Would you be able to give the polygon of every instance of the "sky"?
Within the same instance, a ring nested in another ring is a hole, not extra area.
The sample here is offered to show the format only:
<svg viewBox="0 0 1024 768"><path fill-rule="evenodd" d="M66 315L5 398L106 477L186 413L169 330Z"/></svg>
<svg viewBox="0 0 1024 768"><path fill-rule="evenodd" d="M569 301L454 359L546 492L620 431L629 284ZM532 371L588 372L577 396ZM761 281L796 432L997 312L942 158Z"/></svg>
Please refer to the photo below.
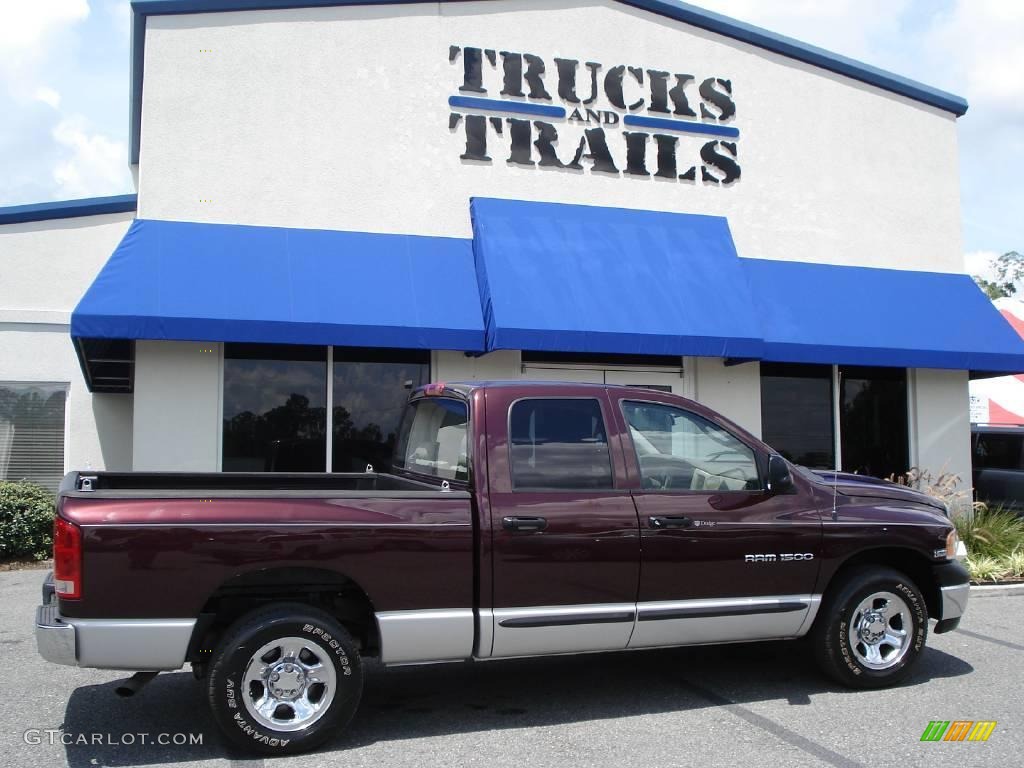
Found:
<svg viewBox="0 0 1024 768"><path fill-rule="evenodd" d="M698 5L963 96L971 108L959 121L963 242L968 272L986 274L992 257L1010 250L1024 251L1024 195L1020 193L1024 168L1024 0L699 0ZM127 153L130 13L129 0L0 0L0 133L0 206L133 192Z"/></svg>

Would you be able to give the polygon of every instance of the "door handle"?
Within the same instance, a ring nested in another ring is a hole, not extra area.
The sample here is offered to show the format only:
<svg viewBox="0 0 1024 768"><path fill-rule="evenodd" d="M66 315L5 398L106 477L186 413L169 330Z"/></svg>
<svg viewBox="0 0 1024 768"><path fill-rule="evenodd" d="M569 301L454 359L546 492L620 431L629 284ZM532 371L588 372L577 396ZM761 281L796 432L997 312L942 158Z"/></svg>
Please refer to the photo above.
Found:
<svg viewBox="0 0 1024 768"><path fill-rule="evenodd" d="M504 529L516 532L544 531L547 526L547 520L542 517L503 517L502 524Z"/></svg>
<svg viewBox="0 0 1024 768"><path fill-rule="evenodd" d="M650 527L655 528L664 528L677 527L688 528L693 527L694 522L691 518L684 516L650 516L649 521Z"/></svg>

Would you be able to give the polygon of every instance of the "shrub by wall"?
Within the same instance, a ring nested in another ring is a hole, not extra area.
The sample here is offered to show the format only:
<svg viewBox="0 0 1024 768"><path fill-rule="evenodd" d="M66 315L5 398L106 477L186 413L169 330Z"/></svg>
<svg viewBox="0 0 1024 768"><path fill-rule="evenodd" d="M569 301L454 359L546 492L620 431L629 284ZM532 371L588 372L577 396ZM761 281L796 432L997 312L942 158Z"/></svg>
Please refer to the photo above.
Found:
<svg viewBox="0 0 1024 768"><path fill-rule="evenodd" d="M45 559L51 555L55 497L53 493L33 483L0 481L0 560L17 559Z"/></svg>

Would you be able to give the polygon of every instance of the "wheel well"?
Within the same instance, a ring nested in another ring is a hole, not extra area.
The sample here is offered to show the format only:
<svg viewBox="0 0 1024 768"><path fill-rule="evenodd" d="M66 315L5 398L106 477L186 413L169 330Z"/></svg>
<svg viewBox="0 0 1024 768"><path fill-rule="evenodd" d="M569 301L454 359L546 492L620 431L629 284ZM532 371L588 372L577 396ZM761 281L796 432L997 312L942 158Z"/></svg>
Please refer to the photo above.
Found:
<svg viewBox="0 0 1024 768"><path fill-rule="evenodd" d="M840 583L842 575L854 568L867 565L880 565L892 568L907 575L919 589L924 597L929 616L939 616L941 612L941 593L932 573L933 562L914 550L901 547L867 549L854 555L842 563L831 578L826 590L824 599L827 600Z"/></svg>
<svg viewBox="0 0 1024 768"><path fill-rule="evenodd" d="M365 591L355 582L343 575L326 569L285 567L253 571L232 578L220 585L208 598L199 615L186 656L198 673L202 673L206 661L211 657L222 634L237 619L253 610L275 602L301 602L323 610L337 619L352 635L359 644L363 655L374 655L379 652L380 642L372 604Z"/></svg>

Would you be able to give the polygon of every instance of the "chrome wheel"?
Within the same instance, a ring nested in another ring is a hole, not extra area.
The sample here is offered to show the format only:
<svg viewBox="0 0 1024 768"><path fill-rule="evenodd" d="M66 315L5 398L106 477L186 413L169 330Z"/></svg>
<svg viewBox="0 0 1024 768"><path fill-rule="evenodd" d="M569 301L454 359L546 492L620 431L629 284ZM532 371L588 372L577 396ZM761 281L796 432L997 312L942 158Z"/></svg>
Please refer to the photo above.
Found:
<svg viewBox="0 0 1024 768"><path fill-rule="evenodd" d="M889 591L878 591L862 600L851 615L849 634L849 643L859 663L872 670L884 670L893 667L903 659L911 645L911 632L913 625L909 606L902 598Z"/></svg>
<svg viewBox="0 0 1024 768"><path fill-rule="evenodd" d="M310 726L321 718L328 710L336 692L336 672L327 650L305 638L285 637L266 644L254 653L247 664L242 683L242 696L247 711L260 724L277 731L296 731Z"/></svg>

